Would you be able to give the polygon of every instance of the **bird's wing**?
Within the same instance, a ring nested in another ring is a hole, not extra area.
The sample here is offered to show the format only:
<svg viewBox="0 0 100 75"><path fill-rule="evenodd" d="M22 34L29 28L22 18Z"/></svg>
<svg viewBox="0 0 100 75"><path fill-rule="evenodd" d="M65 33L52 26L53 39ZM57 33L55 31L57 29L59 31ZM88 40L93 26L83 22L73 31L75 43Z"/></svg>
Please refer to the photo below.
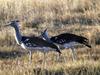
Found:
<svg viewBox="0 0 100 75"><path fill-rule="evenodd" d="M22 40L21 40L26 46L33 47L37 47L38 45L34 43L31 43L31 41L30 37L24 36L22 36Z"/></svg>
<svg viewBox="0 0 100 75"><path fill-rule="evenodd" d="M56 43L61 44L72 42L75 42L86 45L86 46L91 47L89 44L89 40L86 38L82 36L75 35L75 34L68 33L64 33L56 36L54 36L50 38L51 40L52 41Z"/></svg>
<svg viewBox="0 0 100 75"><path fill-rule="evenodd" d="M68 43L75 40L73 36L74 35L72 35L68 33L64 34L66 33L61 34L56 36L51 37L50 40L56 43L61 44Z"/></svg>
<svg viewBox="0 0 100 75"><path fill-rule="evenodd" d="M23 42L27 44L28 43L32 45L30 46L37 47L47 47L51 48L56 49L57 52L61 53L59 48L57 48L59 47L55 45L55 44L47 42L48 41L41 39L43 38L35 37L36 36L26 37L25 36L22 38Z"/></svg>

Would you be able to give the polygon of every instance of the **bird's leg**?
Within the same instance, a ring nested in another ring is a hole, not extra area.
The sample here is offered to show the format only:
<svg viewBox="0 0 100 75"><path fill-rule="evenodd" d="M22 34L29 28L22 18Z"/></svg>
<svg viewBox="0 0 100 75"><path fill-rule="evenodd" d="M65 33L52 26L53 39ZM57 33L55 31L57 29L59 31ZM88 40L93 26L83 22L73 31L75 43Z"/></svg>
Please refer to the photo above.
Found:
<svg viewBox="0 0 100 75"><path fill-rule="evenodd" d="M44 52L43 61L42 63L44 68L46 67L46 52Z"/></svg>
<svg viewBox="0 0 100 75"><path fill-rule="evenodd" d="M63 59L65 64L67 61L66 62L66 58L63 54Z"/></svg>
<svg viewBox="0 0 100 75"><path fill-rule="evenodd" d="M32 63L32 51L30 49L29 54L29 62Z"/></svg>
<svg viewBox="0 0 100 75"><path fill-rule="evenodd" d="M56 60L57 62L60 58L60 54L57 54L56 56Z"/></svg>
<svg viewBox="0 0 100 75"><path fill-rule="evenodd" d="M71 48L72 52L72 57L74 62L77 58L76 57L76 52L74 48L74 47Z"/></svg>
<svg viewBox="0 0 100 75"><path fill-rule="evenodd" d="M57 56L56 54L56 61L59 61L60 63L61 56L60 52Z"/></svg>
<svg viewBox="0 0 100 75"><path fill-rule="evenodd" d="M60 54L59 53L58 61L66 63L66 59L64 55Z"/></svg>

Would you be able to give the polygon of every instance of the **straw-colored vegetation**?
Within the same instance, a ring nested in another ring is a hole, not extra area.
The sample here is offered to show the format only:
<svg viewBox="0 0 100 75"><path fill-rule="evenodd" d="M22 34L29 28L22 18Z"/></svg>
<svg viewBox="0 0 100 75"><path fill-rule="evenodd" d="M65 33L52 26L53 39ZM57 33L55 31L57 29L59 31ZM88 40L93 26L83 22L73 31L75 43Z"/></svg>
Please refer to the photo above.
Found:
<svg viewBox="0 0 100 75"><path fill-rule="evenodd" d="M100 1L98 0L0 0L0 75L99 75L100 73L100 25ZM17 45L13 36L13 33L12 28L8 27L4 27L5 23L6 25L8 21L15 20L13 19L19 19L21 22L21 24L20 28L23 35L36 35L36 36L40 35L41 31L42 31L46 28L48 28L48 33L49 31L50 36L56 35L65 32L73 33L75 34L84 36L88 38L92 47L92 49L90 49L82 45L83 46L80 46L76 47L77 51L77 61L73 62L72 59L72 57L70 49L66 49L63 51L61 52L63 53L60 59L60 61L59 63L56 59L57 53L53 52L49 52L46 58L47 58L47 64L44 69L42 64L43 58L43 54L39 52L33 53L33 57L32 64L29 64L28 61L28 56L27 51L23 50L20 46ZM66 59L66 63L65 61L63 57L67 58Z"/></svg>

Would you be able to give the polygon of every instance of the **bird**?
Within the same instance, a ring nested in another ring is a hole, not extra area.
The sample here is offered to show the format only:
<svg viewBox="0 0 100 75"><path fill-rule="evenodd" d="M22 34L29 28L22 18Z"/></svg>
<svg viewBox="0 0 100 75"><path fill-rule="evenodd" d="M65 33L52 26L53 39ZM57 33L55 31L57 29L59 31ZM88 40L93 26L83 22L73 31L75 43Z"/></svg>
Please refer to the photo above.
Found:
<svg viewBox="0 0 100 75"><path fill-rule="evenodd" d="M14 36L16 41L18 45L20 45L23 49L28 50L29 54L29 60L31 63L32 57L32 50L34 52L35 51L39 51L44 53L44 57L45 55L45 53L49 51L51 51L52 48L54 52L55 51L59 53L60 55L61 53L61 52L58 46L52 43L50 43L37 36L25 36L21 35L21 33L19 27L20 23L19 22L21 21L17 20L13 20L9 22L5 25L7 26L11 26L14 30ZM44 59L45 61L45 58Z"/></svg>
<svg viewBox="0 0 100 75"><path fill-rule="evenodd" d="M49 37L47 30L46 28L42 33L41 31L41 37L45 40L51 43L55 43L58 44L61 49L60 50L67 48L70 48L72 52L72 56L73 60L76 60L76 54L75 45L80 44L82 44L90 48L91 48L91 45L89 45L89 39L88 39L85 37L74 34L70 33L62 33L58 35Z"/></svg>

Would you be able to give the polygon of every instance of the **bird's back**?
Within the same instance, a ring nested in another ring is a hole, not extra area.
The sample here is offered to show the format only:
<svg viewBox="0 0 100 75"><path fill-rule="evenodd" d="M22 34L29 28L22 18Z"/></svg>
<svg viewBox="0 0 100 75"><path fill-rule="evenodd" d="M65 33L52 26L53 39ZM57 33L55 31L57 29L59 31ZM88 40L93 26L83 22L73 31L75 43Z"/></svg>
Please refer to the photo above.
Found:
<svg viewBox="0 0 100 75"><path fill-rule="evenodd" d="M48 41L44 40L41 38L34 36L29 36L31 37L25 36L24 37L23 35L22 40L25 44L31 44L31 47L49 47L55 49L60 53L60 50L59 49L55 44L47 42Z"/></svg>
<svg viewBox="0 0 100 75"><path fill-rule="evenodd" d="M59 34L61 35L51 37L50 40L56 43L61 44L73 42L77 42L83 44L84 44L89 47L91 47L91 46L87 44L89 44L89 40L86 38L82 36L74 35L76 34L66 33L62 33L64 34Z"/></svg>
<svg viewBox="0 0 100 75"><path fill-rule="evenodd" d="M51 37L50 39L54 42L61 44L65 43L69 43L69 42L77 40L75 39L79 37L78 36L74 34L66 33L64 33L56 36Z"/></svg>

